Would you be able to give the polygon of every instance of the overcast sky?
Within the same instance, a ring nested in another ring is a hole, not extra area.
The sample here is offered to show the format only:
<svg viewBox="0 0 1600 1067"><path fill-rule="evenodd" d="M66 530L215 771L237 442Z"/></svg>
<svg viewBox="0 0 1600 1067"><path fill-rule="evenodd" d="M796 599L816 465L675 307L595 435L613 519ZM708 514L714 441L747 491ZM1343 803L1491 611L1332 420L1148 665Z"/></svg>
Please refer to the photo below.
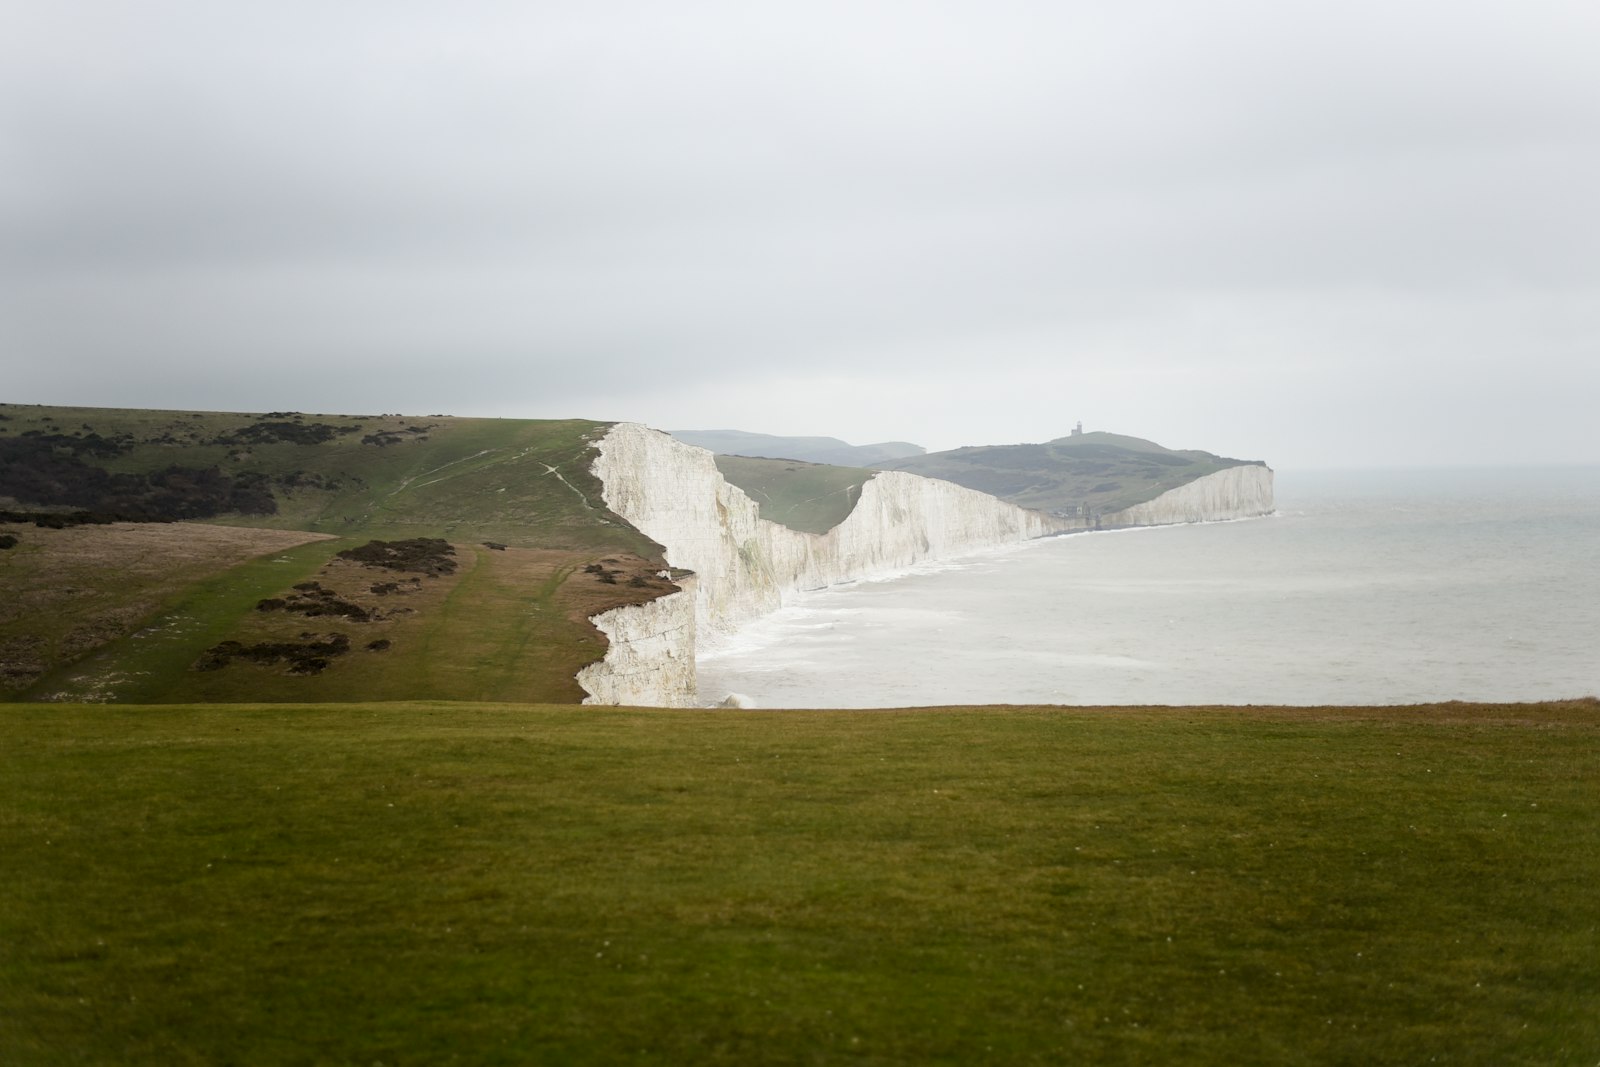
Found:
<svg viewBox="0 0 1600 1067"><path fill-rule="evenodd" d="M659 426L910 440L934 449L1061 437L1076 423L1293 467L1600 460L1600 5L1591 0L961 2L289 2L0 0L0 399L47 404L632 419Z"/></svg>

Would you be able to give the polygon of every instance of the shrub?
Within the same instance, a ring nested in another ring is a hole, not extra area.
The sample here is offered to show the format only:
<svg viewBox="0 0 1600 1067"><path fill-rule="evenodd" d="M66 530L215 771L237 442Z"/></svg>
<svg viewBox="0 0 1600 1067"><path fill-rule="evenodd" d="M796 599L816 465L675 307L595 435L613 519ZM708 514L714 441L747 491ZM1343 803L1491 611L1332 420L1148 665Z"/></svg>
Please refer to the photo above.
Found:
<svg viewBox="0 0 1600 1067"><path fill-rule="evenodd" d="M112 472L84 461L83 456L102 458L126 452L125 442L91 435L83 438L44 435L0 439L0 494L36 505L76 507L130 521L159 521L206 518L231 512L246 514L273 514L278 510L266 476L252 471L230 476L213 467L204 469L175 466L147 474Z"/></svg>
<svg viewBox="0 0 1600 1067"><path fill-rule="evenodd" d="M268 417L230 433L223 434L214 439L213 444L234 445L248 445L280 443L317 444L332 440L341 435L357 432L362 428L358 425L339 426L326 423L305 423L298 421L284 421Z"/></svg>
<svg viewBox="0 0 1600 1067"><path fill-rule="evenodd" d="M233 659L244 659L268 665L287 660L289 665L288 673L300 675L316 674L330 666L332 658L343 654L349 650L350 642L346 635L334 633L318 641L317 635L306 633L299 642L263 642L248 646L236 641L225 641L205 651L193 666L196 671L212 671L225 668Z"/></svg>
<svg viewBox="0 0 1600 1067"><path fill-rule="evenodd" d="M454 548L443 539L427 538L414 538L391 542L375 540L364 545L337 553L338 557L354 561L369 566L405 572L417 572L435 576L451 573L457 569Z"/></svg>

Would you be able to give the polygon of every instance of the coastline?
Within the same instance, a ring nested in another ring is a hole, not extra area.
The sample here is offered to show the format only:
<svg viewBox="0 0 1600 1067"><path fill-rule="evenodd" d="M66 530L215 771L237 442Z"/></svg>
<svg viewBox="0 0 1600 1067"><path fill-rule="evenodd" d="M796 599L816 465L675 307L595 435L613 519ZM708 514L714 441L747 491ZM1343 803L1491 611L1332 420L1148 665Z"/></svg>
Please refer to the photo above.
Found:
<svg viewBox="0 0 1600 1067"><path fill-rule="evenodd" d="M694 573L693 625L683 623L687 603L669 613L645 606L619 608L591 620L606 635L618 635L604 658L581 673L587 703L631 703L664 706L706 705L698 680L699 662L714 662L720 651L749 644L739 631L795 603L799 595L861 582L887 582L1030 542L1073 533L1236 520L1270 513L1274 509L1272 469L1263 464L1232 467L1202 477L1114 515L1110 530L1085 530L1083 518L1067 518L1029 510L951 482L894 471L881 471L862 483L855 505L839 523L821 534L799 531L762 518L756 501L721 475L712 453L636 423L617 423L596 442L592 471L602 484L604 504L662 547L669 566Z"/></svg>
<svg viewBox="0 0 1600 1067"><path fill-rule="evenodd" d="M1386 480L1361 497L1357 480L1294 479L1271 523L1229 521L1168 527L1165 536L1074 540L1070 549L1048 538L979 573L931 574L808 596L798 602L811 615L771 619L745 638L765 652L720 651L703 666L702 686L747 693L762 706L891 707L953 702L966 704L1366 706L1461 700L1485 702L1565 699L1600 693L1600 675L1589 648L1600 626L1600 479L1586 469L1530 475L1488 471L1436 485L1424 473L1405 481ZM1484 495L1518 502L1514 509L1483 508ZM799 627L832 622L832 631ZM967 560L983 567L997 556Z"/></svg>
<svg viewBox="0 0 1600 1067"><path fill-rule="evenodd" d="M1139 533L1190 527L1205 527L1229 525L1282 518L1281 513L1276 509L1269 514L1165 524L1120 526L1098 529L1073 529L1045 535L1026 541L985 546L960 555L924 560L908 566L865 575L829 585L788 591L782 604L771 612L748 621L734 630L721 631L701 639L696 660L716 659L730 654L729 643L736 643L754 627L788 609L802 609L819 595L847 590L853 587L875 585L968 569L990 559L1009 557L1036 550L1066 539Z"/></svg>
<svg viewBox="0 0 1600 1067"><path fill-rule="evenodd" d="M625 690L630 702L678 706L686 699L680 664L693 663L700 646L782 607L796 593L884 575L993 546L1014 544L1069 530L1069 523L950 483L897 472L881 472L863 484L857 504L843 521L823 534L805 533L762 519L756 502L721 476L710 453L638 424L618 423L597 444L593 471L602 483L605 505L662 546L669 566L694 573L693 628L671 623L670 643L650 632L649 609L620 608L592 620L605 632L618 627L630 630L632 647L671 649L670 660L662 658L662 686L651 700L648 666L612 649L579 680L590 694L585 703L617 703ZM628 681L613 684L624 671Z"/></svg>

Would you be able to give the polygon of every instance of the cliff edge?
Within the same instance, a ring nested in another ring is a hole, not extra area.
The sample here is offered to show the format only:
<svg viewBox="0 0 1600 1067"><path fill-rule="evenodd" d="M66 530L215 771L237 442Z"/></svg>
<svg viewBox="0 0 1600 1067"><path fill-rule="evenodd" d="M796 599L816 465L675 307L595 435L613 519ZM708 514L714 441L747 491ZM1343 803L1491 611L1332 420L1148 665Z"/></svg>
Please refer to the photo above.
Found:
<svg viewBox="0 0 1600 1067"><path fill-rule="evenodd" d="M724 478L713 453L638 424L618 423L597 441L592 472L601 483L604 505L660 545L671 567L694 572L679 592L644 605L619 607L591 619L611 642L606 658L579 674L589 703L688 706L699 703L693 663L699 642L716 643L750 621L778 609L790 595L902 569L917 563L1086 528L1086 518L1030 510L952 482L898 471L879 471L859 486L859 498L840 522L824 532L806 532L761 519L756 501ZM1111 527L1169 524L1254 517L1273 511L1273 472L1263 464L1247 464L1216 471L1141 503L1100 516L1099 525Z"/></svg>
<svg viewBox="0 0 1600 1067"><path fill-rule="evenodd" d="M685 626L687 596L675 596L638 608L617 608L592 620L606 633L625 633L626 639L580 677L592 703L691 704L693 685L682 676L685 663L692 668L695 641L722 637L749 621L777 609L792 592L826 587L992 546L1014 543L1073 529L1069 523L948 482L897 472L882 472L862 486L860 499L843 521L823 534L805 533L760 519L755 501L721 477L712 453L638 424L619 423L597 442L593 473L601 480L605 505L662 546L670 566L693 571L693 627ZM650 649L658 667L634 653Z"/></svg>
<svg viewBox="0 0 1600 1067"><path fill-rule="evenodd" d="M1101 524L1106 527L1163 525L1260 517L1271 514L1275 510L1272 469L1260 463L1226 468L1165 492L1151 500L1101 516Z"/></svg>

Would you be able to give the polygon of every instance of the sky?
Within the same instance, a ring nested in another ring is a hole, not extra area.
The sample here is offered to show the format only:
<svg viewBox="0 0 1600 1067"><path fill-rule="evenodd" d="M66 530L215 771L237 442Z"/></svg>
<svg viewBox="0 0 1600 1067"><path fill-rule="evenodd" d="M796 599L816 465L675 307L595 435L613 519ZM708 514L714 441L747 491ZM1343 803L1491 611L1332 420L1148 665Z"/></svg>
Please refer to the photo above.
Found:
<svg viewBox="0 0 1600 1067"><path fill-rule="evenodd" d="M1077 424L1294 468L1600 461L1600 10L1593 0L1340 0L629 2L173 2L0 0L0 398L9 402L155 408L638 420L663 429L734 429L947 447L1059 438Z"/></svg>

